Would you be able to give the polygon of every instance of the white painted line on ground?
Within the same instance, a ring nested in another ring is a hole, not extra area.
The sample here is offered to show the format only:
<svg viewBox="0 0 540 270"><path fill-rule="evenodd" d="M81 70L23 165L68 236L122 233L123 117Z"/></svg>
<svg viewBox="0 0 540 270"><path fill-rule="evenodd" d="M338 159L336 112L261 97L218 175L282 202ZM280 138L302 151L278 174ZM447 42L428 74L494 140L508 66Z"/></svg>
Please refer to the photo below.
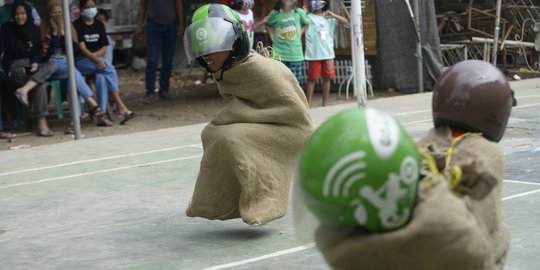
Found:
<svg viewBox="0 0 540 270"><path fill-rule="evenodd" d="M220 265L202 269L203 270L215 270L224 269L251 263L271 258L289 254L294 253L308 249L312 248L316 245L313 243L285 250L279 251L265 255L248 259Z"/></svg>
<svg viewBox="0 0 540 270"><path fill-rule="evenodd" d="M431 109L427 110L422 110L414 111L404 112L393 114L391 115L396 116L400 116L413 114L417 114L422 113L431 112ZM522 99L534 97L540 97L540 95L529 95L525 96L515 97L518 99ZM524 108L538 105L540 104L531 104L529 105L517 106L514 108ZM425 120L420 120L423 121ZM413 121L412 123L414 123Z"/></svg>
<svg viewBox="0 0 540 270"><path fill-rule="evenodd" d="M516 97L516 99L521 99L533 97L540 97L540 95L526 95L522 96Z"/></svg>
<svg viewBox="0 0 540 270"><path fill-rule="evenodd" d="M518 109L532 107L540 105L540 103L532 103L534 104L530 104L519 106L514 107L511 109Z"/></svg>
<svg viewBox="0 0 540 270"><path fill-rule="evenodd" d="M10 185L0 186L0 189L6 189L21 186L41 183L67 179L77 177L109 172L122 170L134 168L154 165L171 162L175 161L191 159L198 158L202 157L202 155L194 155L196 156L191 156L166 160L144 163L134 165L119 167L115 168L89 172L78 174L64 176L44 179L28 182L24 182Z"/></svg>
<svg viewBox="0 0 540 270"><path fill-rule="evenodd" d="M196 144L192 145L187 145L160 149L141 152L138 152L120 155L111 156L93 159L84 160L66 163L63 163L55 165L22 170L3 173L0 173L0 176L3 176L16 174L34 171L50 169L55 168L68 166L92 162L107 160L119 158L130 157L134 156L150 154L174 150L191 147L197 147L197 148L201 146L201 144Z"/></svg>
<svg viewBox="0 0 540 270"><path fill-rule="evenodd" d="M398 116L412 114L416 114L420 113L431 112L431 109L427 110L421 110L417 111L405 112L394 114L392 115L394 116Z"/></svg>
<svg viewBox="0 0 540 270"><path fill-rule="evenodd" d="M540 192L540 189L535 189L537 190L534 190L517 194L509 196L502 198L502 201L510 200L516 198L522 197L533 194L538 193Z"/></svg>
<svg viewBox="0 0 540 270"><path fill-rule="evenodd" d="M505 180L503 181L509 183L522 184L531 185L540 186L540 183L531 182L521 181L509 180Z"/></svg>
<svg viewBox="0 0 540 270"><path fill-rule="evenodd" d="M423 120L412 121L410 122L404 122L400 124L404 125L409 125L421 123L431 122L434 120L431 118Z"/></svg>
<svg viewBox="0 0 540 270"><path fill-rule="evenodd" d="M409 122L404 122L401 124L405 125L409 125L428 122L434 121L430 117L429 119L413 121ZM533 103L535 104L531 104L519 106L514 107L511 109L518 109L531 107L538 106L540 105L540 103ZM428 112L426 111L417 111L413 112L409 112L412 114L422 112ZM410 113L406 112L404 113L400 113L399 115L405 115ZM396 114L394 115L398 115L399 114Z"/></svg>

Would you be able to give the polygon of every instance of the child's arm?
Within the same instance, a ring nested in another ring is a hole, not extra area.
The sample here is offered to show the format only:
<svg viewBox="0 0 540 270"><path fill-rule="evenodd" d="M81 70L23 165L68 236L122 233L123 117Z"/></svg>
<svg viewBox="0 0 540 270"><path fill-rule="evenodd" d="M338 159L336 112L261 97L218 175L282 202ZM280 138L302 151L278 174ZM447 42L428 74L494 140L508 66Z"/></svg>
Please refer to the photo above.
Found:
<svg viewBox="0 0 540 270"><path fill-rule="evenodd" d="M253 26L254 31L258 29L261 25L269 23L268 22L268 16L267 16L260 21L254 24L254 28Z"/></svg>
<svg viewBox="0 0 540 270"><path fill-rule="evenodd" d="M300 39L302 37L307 29L308 25L303 25L301 30L301 34Z"/></svg>
<svg viewBox="0 0 540 270"><path fill-rule="evenodd" d="M348 24L348 20L345 18L330 11L327 11L326 14L327 17L334 18L338 20L341 24Z"/></svg>
<svg viewBox="0 0 540 270"><path fill-rule="evenodd" d="M275 43L274 34L274 30L271 26L267 25L266 24L266 29L270 39L273 42L271 43Z"/></svg>

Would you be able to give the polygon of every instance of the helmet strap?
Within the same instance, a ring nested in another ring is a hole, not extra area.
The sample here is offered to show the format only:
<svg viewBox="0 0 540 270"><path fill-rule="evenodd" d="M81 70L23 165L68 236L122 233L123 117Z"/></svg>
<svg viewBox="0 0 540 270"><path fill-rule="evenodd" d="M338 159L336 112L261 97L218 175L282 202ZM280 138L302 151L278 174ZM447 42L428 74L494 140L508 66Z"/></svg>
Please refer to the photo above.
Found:
<svg viewBox="0 0 540 270"><path fill-rule="evenodd" d="M214 77L216 78L214 79L218 82L222 80L224 71L230 69L234 61L235 59L236 61L236 57L235 55L234 57L232 52L224 62L220 70L221 71L220 74L219 78ZM208 70L209 70L208 66L207 69Z"/></svg>

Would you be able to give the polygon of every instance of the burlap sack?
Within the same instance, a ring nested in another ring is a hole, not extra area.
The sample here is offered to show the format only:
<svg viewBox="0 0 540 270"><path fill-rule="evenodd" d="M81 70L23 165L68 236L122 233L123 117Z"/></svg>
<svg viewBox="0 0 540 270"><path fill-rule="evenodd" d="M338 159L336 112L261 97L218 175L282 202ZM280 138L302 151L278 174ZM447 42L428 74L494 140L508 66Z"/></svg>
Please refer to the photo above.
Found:
<svg viewBox="0 0 540 270"><path fill-rule="evenodd" d="M463 177L456 189L458 193L462 195L462 199L468 201L475 216L486 225L490 247L493 253L497 270L503 268L510 243L510 236L507 228L503 221L502 202L501 198L504 173L504 156L496 143L491 142L480 136L467 136L456 144L450 159L449 166L459 166L463 172ZM439 127L431 130L425 138L417 144L431 153L436 160L440 170L445 167L447 153L452 143L451 130L446 127Z"/></svg>
<svg viewBox="0 0 540 270"><path fill-rule="evenodd" d="M417 195L417 200L411 221L407 226L397 231L381 234L373 234L357 229L351 230L320 227L316 233L316 242L328 263L335 269L491 269L503 269L510 239L507 228L502 222L501 193L503 166L502 155L496 144L490 142L479 136L468 136L455 146L450 164L461 166L464 174L459 184L467 187L451 189L448 175L440 174L427 177L421 181ZM421 147L429 150L436 158L441 172L446 161L446 154L451 142L450 131L444 128L431 130L427 137L418 143ZM427 175L424 165L423 175ZM466 193L474 193L474 198ZM460 194L456 194L455 190L459 190Z"/></svg>
<svg viewBox="0 0 540 270"><path fill-rule="evenodd" d="M187 216L223 220L241 217L244 222L251 225L261 225L285 215L287 211L288 197L295 159L313 130L312 124L305 95L292 74L282 63L251 52L246 58L237 61L230 70L223 73L223 79L218 82L219 91L224 98L229 101L227 108L205 127L202 133L202 140L204 152L199 173L191 201L186 211ZM219 71L215 76L220 77Z"/></svg>
<svg viewBox="0 0 540 270"><path fill-rule="evenodd" d="M477 220L466 202L452 194L448 185L444 179L438 179L438 183L430 189L420 189L417 203L410 223L405 227L399 230L387 233L377 234L368 233L359 229L353 231L337 230L321 227L316 231L316 241L326 260L335 269L345 269L394 270L399 269L424 270L486 269L492 269L493 265L489 256L489 242L484 233L485 229L482 223Z"/></svg>

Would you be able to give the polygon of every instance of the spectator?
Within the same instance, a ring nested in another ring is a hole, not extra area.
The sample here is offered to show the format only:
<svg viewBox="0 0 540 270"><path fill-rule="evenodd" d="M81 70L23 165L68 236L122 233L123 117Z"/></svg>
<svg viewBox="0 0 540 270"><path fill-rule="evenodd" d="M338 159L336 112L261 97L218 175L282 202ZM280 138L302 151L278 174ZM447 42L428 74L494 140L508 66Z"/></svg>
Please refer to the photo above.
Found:
<svg viewBox="0 0 540 270"><path fill-rule="evenodd" d="M48 114L48 105L47 92L43 84L47 80L48 80L57 68L53 63L48 63L38 64L39 56L41 45L41 40L39 28L33 24L33 19L30 15L31 10L29 5L21 1L16 1L12 6L12 13L13 21L3 25L2 28L0 41L0 55L2 55L2 69L9 70L8 77L9 85L16 87L20 87L15 92L16 96L22 104L29 107L29 100L28 95L30 91L32 92L33 102L32 110L37 120L38 129L37 136L49 137L54 135L47 125L46 117Z"/></svg>
<svg viewBox="0 0 540 270"><path fill-rule="evenodd" d="M249 39L249 47L253 49L254 39L254 19L252 9L254 5L254 0L235 0L232 5L232 9L236 11L240 17L246 29Z"/></svg>
<svg viewBox="0 0 540 270"><path fill-rule="evenodd" d="M334 49L334 32L335 28L338 23L346 24L349 22L343 17L335 14L327 9L330 3L319 0L311 1L310 13L308 15L311 22L306 32L305 47L305 59L308 65L308 70L307 95L308 102L311 106L312 99L314 91L315 83L322 75L323 79L322 91L323 93L322 106L327 106L330 92L331 81L336 75L335 64L334 60L335 56Z"/></svg>
<svg viewBox="0 0 540 270"><path fill-rule="evenodd" d="M120 114L124 117L120 123L124 124L134 117L134 113L128 110L121 98L119 94L119 83L116 71L112 63L106 61L103 56L105 55L109 44L105 28L102 23L94 19L97 14L96 4L94 0L80 0L81 17L74 22L74 26L76 30L79 43L79 50L81 57L78 58L76 62L77 69L84 75L96 75L95 83L98 94L100 107L104 113L107 109L107 96L108 92L112 93L118 106Z"/></svg>
<svg viewBox="0 0 540 270"><path fill-rule="evenodd" d="M56 63L57 69L51 78L61 80L68 80L68 72L66 52L64 37L64 21L62 15L62 8L59 0L51 0L47 5L47 9L42 26L43 52L49 58L49 62ZM111 122L104 118L104 114L93 97L93 93L86 83L79 70L75 69L75 79L77 91L82 98L90 104L90 114L96 117L98 126L112 126ZM74 45L74 49L78 47L78 39L74 27L71 28ZM71 134L74 132L72 126L65 129L66 134ZM79 102L73 100L70 102Z"/></svg>
<svg viewBox="0 0 540 270"><path fill-rule="evenodd" d="M292 71L299 84L302 80L302 74L304 55L302 49L301 37L305 31L310 21L305 12L302 8L297 8L295 0L279 0L276 4L273 11L270 12L267 19L268 33L273 44L273 48L282 62Z"/></svg>
<svg viewBox="0 0 540 270"><path fill-rule="evenodd" d="M14 2L19 2L21 1L11 0L6 0L4 5L0 8L0 25L8 22L11 21L12 17L12 10L13 10L12 6ZM33 22L36 26L40 26L41 20L41 18L36 9L32 6L31 2L26 2L31 8L31 12L27 13L32 15L33 21Z"/></svg>
<svg viewBox="0 0 540 270"><path fill-rule="evenodd" d="M159 56L161 52L161 69L159 83L159 98L165 100L170 100L174 98L169 94L170 83L169 82L172 70L172 62L174 57L177 37L181 37L183 30L183 5L182 0L153 0L151 6L147 0L140 0L138 14L138 24L135 33L135 37L140 40L142 37L144 20L146 20L147 34L147 61L145 81L146 93L144 104L149 105L154 104L154 99L156 75L156 70L159 60Z"/></svg>

